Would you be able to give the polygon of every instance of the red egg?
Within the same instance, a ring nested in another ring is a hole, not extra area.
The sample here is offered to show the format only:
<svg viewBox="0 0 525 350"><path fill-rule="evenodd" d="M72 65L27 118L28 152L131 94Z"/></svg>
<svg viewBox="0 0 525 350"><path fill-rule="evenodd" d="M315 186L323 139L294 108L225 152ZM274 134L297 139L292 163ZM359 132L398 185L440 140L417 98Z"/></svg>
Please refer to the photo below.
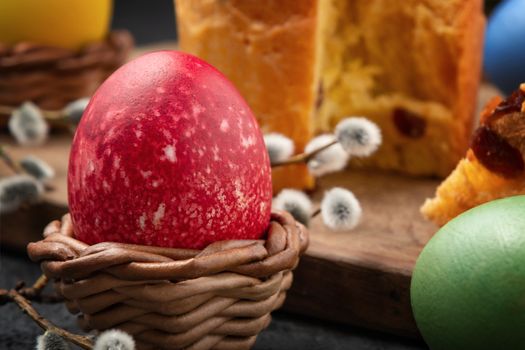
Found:
<svg viewBox="0 0 525 350"><path fill-rule="evenodd" d="M123 242L147 245L200 249L214 241L234 239L257 239L264 235L269 223L272 193L270 164L261 133L251 110L232 84L212 66L193 56L175 51L161 51L144 55L121 67L102 84L91 100L76 131L69 160L68 187L69 205L77 238L89 244L105 241Z"/></svg>

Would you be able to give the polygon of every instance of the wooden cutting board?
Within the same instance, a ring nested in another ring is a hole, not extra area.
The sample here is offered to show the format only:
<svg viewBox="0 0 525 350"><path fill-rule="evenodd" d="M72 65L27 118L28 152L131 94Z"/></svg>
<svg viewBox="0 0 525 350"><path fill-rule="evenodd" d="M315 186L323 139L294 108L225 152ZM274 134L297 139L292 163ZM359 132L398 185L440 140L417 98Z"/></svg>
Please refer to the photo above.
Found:
<svg viewBox="0 0 525 350"><path fill-rule="evenodd" d="M319 188L312 196L317 203L325 190L337 186L352 190L359 199L363 208L362 223L352 232L332 232L325 227L320 218L316 218L311 225L311 244L294 276L294 285L288 297L286 307L294 312L339 322L343 322L406 336L417 337L418 333L411 311L409 294L411 274L416 260L423 247L436 231L437 227L422 218L418 211L425 198L432 196L437 184L435 180L418 179L383 173L360 171L348 171L323 178L319 182Z"/></svg>
<svg viewBox="0 0 525 350"><path fill-rule="evenodd" d="M419 213L419 208L426 198L432 196L438 183L436 180L414 178L372 171L347 171L320 179L317 190L312 195L315 201L319 201L325 190L337 186L351 189L360 200L364 211L363 221L358 228L351 232L329 232L319 218L314 220L311 227L311 244L296 271L294 284L284 308L302 314L416 338L418 333L410 308L409 290L412 269L421 250L438 228L424 220ZM0 241L3 245L25 250L27 242L39 239L45 224L67 212L66 180L67 164L71 134L54 135L43 147L25 148L15 146L7 136L0 137L0 142L8 145L7 149L17 160L28 154L34 154L49 162L57 170L57 176L53 183L55 191L47 193L42 204L0 217ZM480 107L491 97L499 92L486 84L480 91ZM153 47L141 48L133 56L151 50L175 48L173 43L162 43ZM10 173L0 161L0 176Z"/></svg>
<svg viewBox="0 0 525 350"><path fill-rule="evenodd" d="M409 288L411 272L418 254L437 228L422 218L418 210L424 199L432 195L438 182L371 171L347 171L319 179L317 190L312 195L316 205L321 198L325 190L337 186L351 189L360 200L363 208L363 220L358 228L350 232L332 232L323 225L321 218L314 218L311 227L311 243L296 272L294 285L288 296L285 308L303 314L408 336L417 336L417 330L411 314L409 298ZM14 159L20 159L27 154L33 154L53 165L57 175L52 184L55 190L46 194L42 204L1 217L1 240L4 245L24 250L27 242L40 239L41 230L51 220L67 212L66 175L71 136L67 134L52 136L44 147L19 147L6 137L0 139ZM0 175L7 175L9 171L2 162L0 166Z"/></svg>

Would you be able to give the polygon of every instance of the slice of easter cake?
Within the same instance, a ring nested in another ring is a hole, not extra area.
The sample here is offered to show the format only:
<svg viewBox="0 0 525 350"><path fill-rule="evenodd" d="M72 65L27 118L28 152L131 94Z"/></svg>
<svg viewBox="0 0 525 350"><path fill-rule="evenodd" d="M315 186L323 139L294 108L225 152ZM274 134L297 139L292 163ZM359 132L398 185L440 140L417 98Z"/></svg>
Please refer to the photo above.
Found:
<svg viewBox="0 0 525 350"><path fill-rule="evenodd" d="M506 99L496 98L489 102L482 113L480 125L476 130L472 138L471 147L467 152L466 157L460 161L456 168L448 178L438 187L435 198L427 200L421 209L422 213L428 218L441 225L463 212L477 205L496 199L525 193L525 83Z"/></svg>

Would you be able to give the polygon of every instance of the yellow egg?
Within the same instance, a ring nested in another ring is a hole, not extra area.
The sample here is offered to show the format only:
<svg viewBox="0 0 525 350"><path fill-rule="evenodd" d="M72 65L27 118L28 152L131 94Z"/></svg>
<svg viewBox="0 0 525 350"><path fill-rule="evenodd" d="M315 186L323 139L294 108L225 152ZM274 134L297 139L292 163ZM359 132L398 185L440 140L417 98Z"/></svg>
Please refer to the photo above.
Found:
<svg viewBox="0 0 525 350"><path fill-rule="evenodd" d="M87 43L103 39L107 34L109 27L112 9L112 0L0 0L0 42L9 45L23 41L28 41L44 45L57 46L72 49L78 49Z"/></svg>

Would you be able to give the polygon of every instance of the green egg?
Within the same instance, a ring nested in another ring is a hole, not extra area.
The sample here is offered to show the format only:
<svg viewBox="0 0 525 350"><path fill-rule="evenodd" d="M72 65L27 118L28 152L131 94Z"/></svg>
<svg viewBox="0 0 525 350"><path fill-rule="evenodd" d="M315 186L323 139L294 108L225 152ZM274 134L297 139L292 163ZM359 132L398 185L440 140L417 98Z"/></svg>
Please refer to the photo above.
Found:
<svg viewBox="0 0 525 350"><path fill-rule="evenodd" d="M525 349L525 196L516 196L491 202L472 209L452 220L438 231L423 250L417 261L411 284L411 300L413 312L419 329L425 340L432 350L504 349L509 350Z"/></svg>

